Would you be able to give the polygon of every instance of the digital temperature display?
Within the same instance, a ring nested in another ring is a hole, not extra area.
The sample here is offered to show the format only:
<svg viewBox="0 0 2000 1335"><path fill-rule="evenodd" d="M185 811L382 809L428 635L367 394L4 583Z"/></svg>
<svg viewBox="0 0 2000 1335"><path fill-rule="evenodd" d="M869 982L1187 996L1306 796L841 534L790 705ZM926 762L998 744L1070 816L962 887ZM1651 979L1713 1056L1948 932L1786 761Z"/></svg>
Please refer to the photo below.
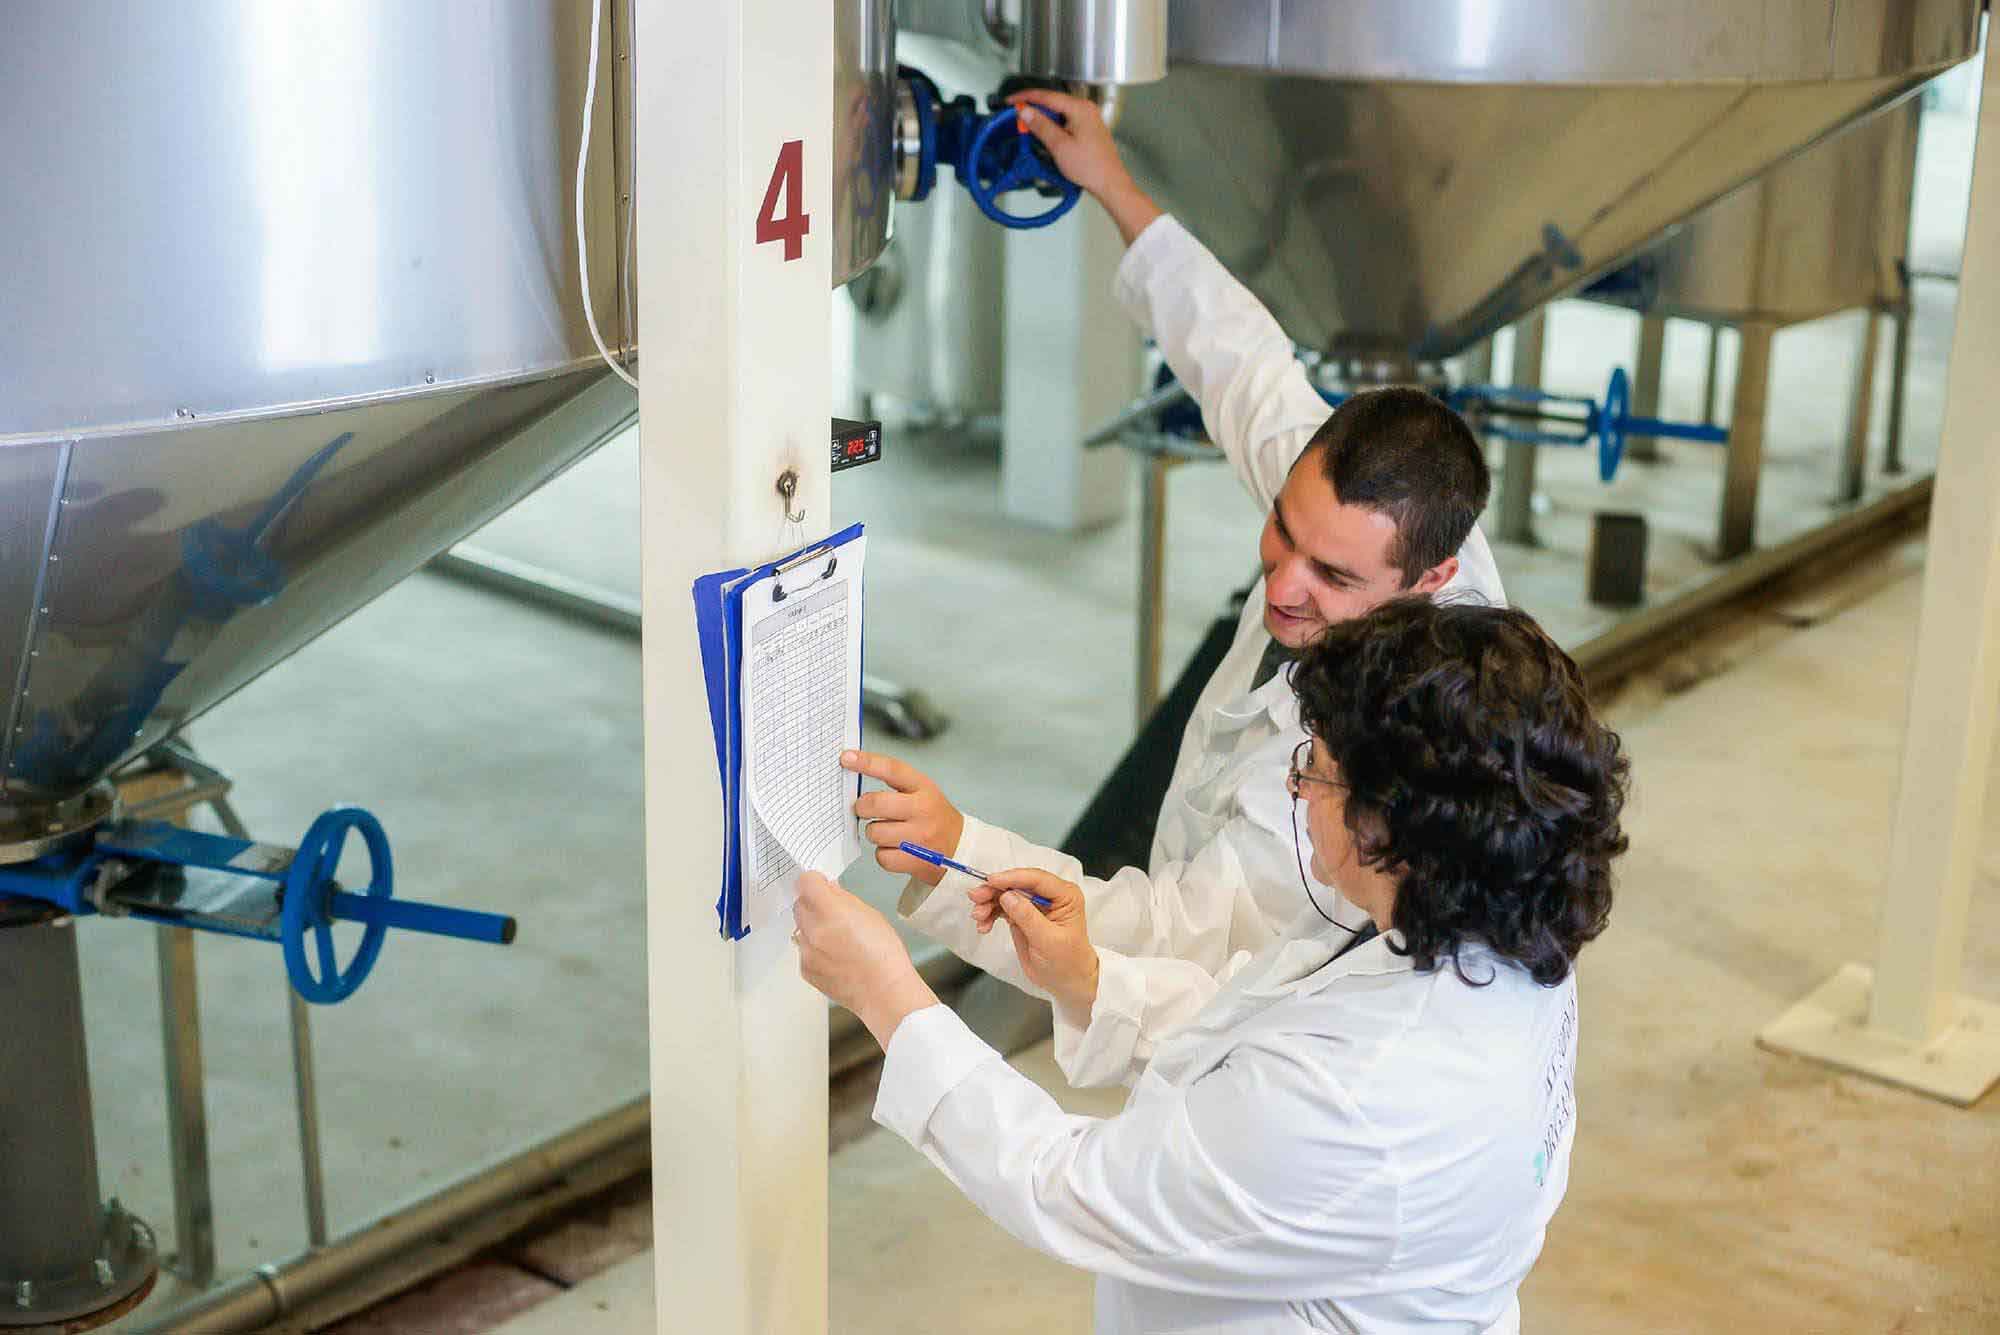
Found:
<svg viewBox="0 0 2000 1335"><path fill-rule="evenodd" d="M837 471L876 461L881 457L881 426L879 421L857 421L835 418L832 422L832 442L831 469Z"/></svg>

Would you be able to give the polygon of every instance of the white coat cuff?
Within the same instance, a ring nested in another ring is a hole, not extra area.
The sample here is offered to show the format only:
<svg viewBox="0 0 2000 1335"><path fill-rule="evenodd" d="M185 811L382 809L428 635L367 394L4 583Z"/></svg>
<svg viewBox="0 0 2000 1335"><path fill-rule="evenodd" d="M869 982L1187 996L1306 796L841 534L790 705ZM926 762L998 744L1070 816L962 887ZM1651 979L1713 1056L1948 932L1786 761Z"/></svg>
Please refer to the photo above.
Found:
<svg viewBox="0 0 2000 1335"><path fill-rule="evenodd" d="M1200 252L1200 245L1179 221L1167 213L1151 221L1129 246L1116 271L1114 289L1118 300L1132 318L1150 333L1148 298L1149 289L1161 274L1181 267L1192 253Z"/></svg>
<svg viewBox="0 0 2000 1335"><path fill-rule="evenodd" d="M956 852L951 855L954 860L988 874L1012 869L1014 855L1008 832L967 814ZM982 882L954 871L948 871L939 888L950 887L962 896Z"/></svg>
<svg viewBox="0 0 2000 1335"><path fill-rule="evenodd" d="M952 1009L940 1004L911 1013L899 1024L886 1051L873 1116L875 1121L915 1146L920 1146L929 1120L943 1098L987 1060L1000 1060L997 1053L974 1035Z"/></svg>
<svg viewBox="0 0 2000 1335"><path fill-rule="evenodd" d="M1055 1007L1054 1055L1068 1082L1079 1088L1121 1084L1136 1055L1147 994L1143 968L1134 959L1100 946L1098 990L1088 1026L1080 1028L1065 1021L1062 1006Z"/></svg>
<svg viewBox="0 0 2000 1335"><path fill-rule="evenodd" d="M910 877L898 902L898 911L915 929L937 940L949 940L948 931L957 924L952 919L969 914L970 905L966 895L982 882L948 868L934 889L915 877ZM954 860L988 873L1005 869L995 864L1010 857L1006 833L967 814L957 848L946 853Z"/></svg>

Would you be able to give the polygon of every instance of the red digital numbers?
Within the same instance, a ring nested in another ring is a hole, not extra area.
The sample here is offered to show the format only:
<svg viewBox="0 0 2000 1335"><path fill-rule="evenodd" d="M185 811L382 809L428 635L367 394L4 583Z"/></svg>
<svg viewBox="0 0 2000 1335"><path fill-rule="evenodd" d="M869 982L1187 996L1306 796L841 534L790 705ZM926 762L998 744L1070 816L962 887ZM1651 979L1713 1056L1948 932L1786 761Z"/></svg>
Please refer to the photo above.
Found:
<svg viewBox="0 0 2000 1335"><path fill-rule="evenodd" d="M755 240L758 245L781 240L784 244L784 260L790 261L802 258L804 251L804 239L810 232L810 216L804 211L802 202L803 140L792 140L783 144L756 220Z"/></svg>

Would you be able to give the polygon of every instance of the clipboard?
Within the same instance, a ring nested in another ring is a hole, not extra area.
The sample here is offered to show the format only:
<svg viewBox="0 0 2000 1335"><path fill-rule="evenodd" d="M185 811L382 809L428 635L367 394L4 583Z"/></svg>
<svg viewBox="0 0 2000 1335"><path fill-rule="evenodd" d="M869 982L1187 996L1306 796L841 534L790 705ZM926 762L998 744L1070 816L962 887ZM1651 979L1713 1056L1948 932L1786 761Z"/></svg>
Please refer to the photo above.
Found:
<svg viewBox="0 0 2000 1335"><path fill-rule="evenodd" d="M721 787L724 840L721 886L716 906L721 936L738 941L750 932L743 920L743 755L742 670L744 649L743 592L751 585L776 576L773 599L788 598L837 571L841 548L863 535L864 525L858 523L763 565L716 572L696 579L692 590L705 687ZM855 776L855 796L860 794L860 776Z"/></svg>

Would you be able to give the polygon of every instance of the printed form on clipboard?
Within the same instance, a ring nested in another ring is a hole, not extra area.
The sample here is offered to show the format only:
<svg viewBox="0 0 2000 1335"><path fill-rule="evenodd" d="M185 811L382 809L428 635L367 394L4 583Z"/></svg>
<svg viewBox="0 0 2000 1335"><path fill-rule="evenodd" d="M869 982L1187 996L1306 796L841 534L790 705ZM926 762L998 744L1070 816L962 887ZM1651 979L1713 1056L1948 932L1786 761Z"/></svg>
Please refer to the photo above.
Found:
<svg viewBox="0 0 2000 1335"><path fill-rule="evenodd" d="M722 935L731 939L788 922L798 875L806 868L837 877L860 855L863 839L853 809L860 781L839 767L840 751L859 746L866 543L858 524L761 567L718 572L696 580L692 593L721 783L724 830L722 889L716 905Z"/></svg>
<svg viewBox="0 0 2000 1335"><path fill-rule="evenodd" d="M823 555L808 553L803 561L747 585L743 596L742 701L743 738L741 799L743 923L749 929L771 925L790 915L797 876L808 868L836 878L859 856L863 840L855 813L856 777L839 767L839 754L859 746L862 657L862 592L866 539L859 538Z"/></svg>

